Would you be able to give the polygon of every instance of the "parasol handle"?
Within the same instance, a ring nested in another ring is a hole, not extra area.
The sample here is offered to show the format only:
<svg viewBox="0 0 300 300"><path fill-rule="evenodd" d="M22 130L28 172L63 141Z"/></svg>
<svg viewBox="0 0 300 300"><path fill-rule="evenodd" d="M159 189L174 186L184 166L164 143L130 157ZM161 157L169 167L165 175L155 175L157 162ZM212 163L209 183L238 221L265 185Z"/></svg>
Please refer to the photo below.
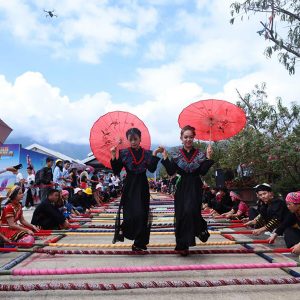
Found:
<svg viewBox="0 0 300 300"><path fill-rule="evenodd" d="M212 128L214 124L213 123L213 118L210 118L210 125L209 123L210 129L209 130L210 134L209 141L209 145L211 145L212 141Z"/></svg>
<svg viewBox="0 0 300 300"><path fill-rule="evenodd" d="M123 143L123 141L121 137L118 141L117 145L115 146L116 148Z"/></svg>

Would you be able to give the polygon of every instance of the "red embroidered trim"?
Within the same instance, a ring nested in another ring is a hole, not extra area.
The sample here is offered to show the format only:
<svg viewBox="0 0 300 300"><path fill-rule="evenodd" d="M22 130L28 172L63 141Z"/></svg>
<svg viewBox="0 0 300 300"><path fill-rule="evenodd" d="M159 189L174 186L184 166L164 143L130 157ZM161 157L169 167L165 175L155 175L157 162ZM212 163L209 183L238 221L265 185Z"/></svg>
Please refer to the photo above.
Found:
<svg viewBox="0 0 300 300"><path fill-rule="evenodd" d="M189 160L182 149L179 149L183 156L185 160L189 163L191 163L197 155L199 153L199 149L195 149L195 151L191 158Z"/></svg>
<svg viewBox="0 0 300 300"><path fill-rule="evenodd" d="M137 165L141 164L144 159L145 153L144 149L142 147L142 155L139 161L137 161L135 156L134 155L133 151L132 150L130 146L128 149L132 156L134 162L132 162L136 165Z"/></svg>

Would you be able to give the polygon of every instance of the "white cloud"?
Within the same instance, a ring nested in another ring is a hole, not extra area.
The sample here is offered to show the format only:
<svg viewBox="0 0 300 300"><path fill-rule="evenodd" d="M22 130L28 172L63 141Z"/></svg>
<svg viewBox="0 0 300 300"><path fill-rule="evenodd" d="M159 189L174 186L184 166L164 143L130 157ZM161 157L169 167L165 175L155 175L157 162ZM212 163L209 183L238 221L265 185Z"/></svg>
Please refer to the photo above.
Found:
<svg viewBox="0 0 300 300"><path fill-rule="evenodd" d="M146 59L153 60L162 60L165 58L166 54L166 49L165 45L163 41L156 41L150 44L148 52L145 55Z"/></svg>
<svg viewBox="0 0 300 300"><path fill-rule="evenodd" d="M154 143L173 145L178 143L179 130L177 120L179 114L183 108L192 102L202 99L215 98L236 102L238 98L235 89L239 89L242 94L250 91L256 83L267 82L269 100L272 104L276 96L282 96L286 102L299 101L300 89L300 75L289 76L287 72L277 61L275 56L272 60L266 59L262 53L266 43L256 35L256 24L246 21L234 26L229 25L228 1L209 1L210 6L201 6L198 0L198 9L208 9L209 13L199 18L199 11L188 12L181 10L177 15L178 22L174 26L173 34L178 36L176 43L178 50L174 60L156 67L137 67L135 80L121 82L120 86L140 96L140 102L135 107L130 103L130 99L124 99L124 103L116 103L109 92L101 91L93 95L87 95L76 101L62 94L59 88L50 85L41 73L27 72L16 78L15 82L9 82L4 76L0 76L0 105L5 108L1 113L1 117L14 128L16 136L30 136L38 141L82 143L87 143L91 126L101 115L109 111L118 110L130 111L140 117L149 128ZM0 1L0 11L4 6L10 23L4 26L11 26L11 31L22 40L48 44L49 40L55 40L53 48L67 56L74 55L71 45L75 44L76 55L82 60L94 63L99 62L103 54L120 44L123 51L134 47L140 37L153 31L158 21L156 10L150 7L144 8L139 6L133 1L119 1L130 6L109 6L108 1L58 0L33 2L39 9L52 7L57 9L59 20L43 20L19 1ZM205 82L209 83L219 79L209 78L209 71L219 71L225 86L219 86L219 93L209 94L205 86L199 86L198 76L205 77ZM161 39L163 32L152 45L144 57L158 60L166 57L165 48L169 46L165 40ZM24 30L26 23L22 15L25 11L32 19L28 25L28 30ZM169 1L151 0L152 5L167 5ZM186 44L181 44L180 34L184 35ZM45 31L45 39L41 31ZM191 79L191 73L196 77ZM61 36L57 38L58 31ZM233 73L237 76L228 75Z"/></svg>
<svg viewBox="0 0 300 300"><path fill-rule="evenodd" d="M40 73L27 72L17 78L14 83L9 83L2 75L0 78L0 105L6 109L1 112L1 117L8 122L15 132L15 136L21 136L30 137L38 141L61 142L69 140L74 143L88 143L89 129L94 121L110 107L111 103L111 99L109 94L102 92L92 95L87 95L78 101L72 103L67 96L62 96L59 88L51 86Z"/></svg>
<svg viewBox="0 0 300 300"><path fill-rule="evenodd" d="M270 63L270 67L262 71L254 72L243 77L228 81L219 93L210 94L197 84L193 82L185 82L176 68L167 68L144 70L139 71L140 81L135 82L131 87L132 91L143 95L144 101L133 107L129 102L115 103L109 93L101 91L93 95L87 95L76 101L72 101L69 97L62 95L59 88L50 85L41 73L26 72L17 78L14 83L9 82L4 76L0 76L0 106L6 108L1 111L1 116L14 130L16 136L30 137L39 142L46 141L52 143L67 142L86 144L89 138L89 131L93 123L102 115L109 111L120 110L128 111L135 114L142 119L149 128L153 143L168 145L178 144L179 127L177 122L178 116L183 108L195 101L212 98L223 99L233 102L238 100L235 89L238 88L242 94L251 91L255 84L267 80L267 85L270 103L274 103L275 96L282 96L286 103L292 101L299 101L300 90L299 77L290 77L279 65L274 68Z"/></svg>
<svg viewBox="0 0 300 300"><path fill-rule="evenodd" d="M266 41L255 32L261 28L259 21L259 16L252 17L250 21L244 20L244 22L236 21L235 25L229 24L230 16L230 4L227 0L219 1L198 1L198 9L193 12L188 12L184 10L179 11L177 17L176 29L191 39L191 42L185 44L180 47L177 63L182 65L183 69L202 72L224 67L228 70L246 71L250 68L264 63L265 59L263 53L266 46ZM205 8L205 14L201 11Z"/></svg>
<svg viewBox="0 0 300 300"><path fill-rule="evenodd" d="M30 137L40 142L46 141L51 143L55 143L67 141L73 143L88 143L89 131L93 123L103 114L109 111L118 110L129 111L139 116L146 123L150 130L152 137L154 143L175 144L178 138L178 131L177 118L178 114L184 106L188 104L190 100L203 93L202 88L193 83L176 82L176 80L164 90L154 96L149 92L149 100L133 107L128 103L115 104L109 94L104 92L100 92L93 95L87 95L77 101L72 101L66 96L62 96L59 88L51 86L40 73L27 72L18 77L13 84L8 82L4 76L0 76L0 103L1 107L6 107L1 116L14 130L15 136L23 137ZM149 86L152 85L149 81Z"/></svg>
<svg viewBox="0 0 300 300"><path fill-rule="evenodd" d="M182 79L182 71L180 67L176 65L163 65L158 68L142 68L137 70L137 80L134 82L124 82L120 84L122 86L129 89L129 90L141 93L145 95L153 95L157 96L170 88L180 83Z"/></svg>
<svg viewBox="0 0 300 300"><path fill-rule="evenodd" d="M100 62L103 55L109 51L121 51L125 48L128 54L128 48L134 49L138 40L156 28L157 22L157 11L152 7L144 7L133 2L123 5L115 5L111 4L107 1L59 0L47 1L33 0L31 6L22 1L13 0L9 1L0 1L0 14L2 11L3 17L2 22L0 23L2 30L8 30L16 38L20 41L29 45L35 45L48 47L53 50L54 56L62 56L68 58L72 55L83 61L91 63L96 63ZM46 18L46 14L42 10L46 9L58 8L55 12L59 18Z"/></svg>
<svg viewBox="0 0 300 300"><path fill-rule="evenodd" d="M166 5L181 5L188 2L190 0L149 0L147 1L149 4L161 6Z"/></svg>

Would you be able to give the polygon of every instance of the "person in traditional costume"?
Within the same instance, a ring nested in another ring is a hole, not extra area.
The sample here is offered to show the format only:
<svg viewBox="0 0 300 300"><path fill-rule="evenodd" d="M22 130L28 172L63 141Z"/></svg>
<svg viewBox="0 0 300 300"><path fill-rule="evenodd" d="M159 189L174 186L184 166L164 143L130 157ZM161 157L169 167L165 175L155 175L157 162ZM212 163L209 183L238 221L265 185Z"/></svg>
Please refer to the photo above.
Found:
<svg viewBox="0 0 300 300"><path fill-rule="evenodd" d="M239 194L232 191L230 191L230 196L232 200L233 204L233 206L231 210L228 212L221 215L225 216L226 218L235 219L240 219L247 218L249 209L248 205L244 202L242 198Z"/></svg>
<svg viewBox="0 0 300 300"><path fill-rule="evenodd" d="M212 148L209 144L206 154L193 147L193 143L195 135L195 128L186 125L181 131L181 135L180 137L183 144L183 147L179 149L169 158L166 150L164 150L162 163L166 169L167 173L171 176L177 173L181 176L174 196L175 206L175 226L176 246L175 250L181 251L181 255L186 256L190 246L195 246L196 244L195 237L198 237L202 242L206 242L210 236L207 229L207 224L201 215L202 200L203 190L202 191L203 183L200 176L206 174L214 162L211 158L212 154Z"/></svg>
<svg viewBox="0 0 300 300"><path fill-rule="evenodd" d="M5 206L1 214L1 222L0 233L8 239L13 242L27 243L31 244L34 243L34 232L36 232L40 229L26 221L23 215L22 207L21 203L23 196L22 188L19 186L13 186L8 193L7 198L8 196L8 201Z"/></svg>
<svg viewBox="0 0 300 300"><path fill-rule="evenodd" d="M275 198L274 194L270 185L264 183L256 186L255 190L258 196L262 203L258 208L258 215L255 219L245 223L246 226L253 225L256 229L252 231L254 235L259 235L267 231L271 232L278 227L285 217L288 211L285 201Z"/></svg>
<svg viewBox="0 0 300 300"><path fill-rule="evenodd" d="M0 247L1 249L4 245L4 243L10 243L11 241L11 240L7 238L2 234L0 232Z"/></svg>
<svg viewBox="0 0 300 300"><path fill-rule="evenodd" d="M277 236L284 235L285 242L288 248L292 248L292 252L296 254L300 254L300 191L296 192L289 193L286 197L286 203L290 213L286 215L284 219L269 239L269 242L272 243L276 240Z"/></svg>
<svg viewBox="0 0 300 300"><path fill-rule="evenodd" d="M231 211L233 207L233 202L229 192L227 188L225 187L221 188L220 188L216 194L216 195L215 199L211 200L211 208L212 206L211 214L215 216Z"/></svg>
<svg viewBox="0 0 300 300"><path fill-rule="evenodd" d="M261 206L263 203L260 198L260 197L256 191L257 202L256 200L256 206L250 207L249 210L248 214L249 216L249 220L253 220L259 215L259 211ZM257 187L260 185L256 185L254 188L255 192L257 189ZM265 183L263 184L266 185L270 187L271 186Z"/></svg>
<svg viewBox="0 0 300 300"><path fill-rule="evenodd" d="M134 241L132 248L133 251L140 251L147 250L147 244L149 243L151 223L151 218L149 213L150 199L149 185L146 174L147 170L153 173L156 169L160 158L156 157L157 154L163 151L163 149L159 148L154 151L146 150L140 146L141 140L141 131L137 128L131 128L126 133L126 137L130 143L130 147L119 151L119 157L116 159L116 146L111 149L112 160L111 158L111 166L115 175L119 175L119 174L124 166L127 174L124 184L115 226L115 234L113 239L113 243L119 241L124 242L124 237ZM123 210L123 221L121 224L120 217L121 210Z"/></svg>

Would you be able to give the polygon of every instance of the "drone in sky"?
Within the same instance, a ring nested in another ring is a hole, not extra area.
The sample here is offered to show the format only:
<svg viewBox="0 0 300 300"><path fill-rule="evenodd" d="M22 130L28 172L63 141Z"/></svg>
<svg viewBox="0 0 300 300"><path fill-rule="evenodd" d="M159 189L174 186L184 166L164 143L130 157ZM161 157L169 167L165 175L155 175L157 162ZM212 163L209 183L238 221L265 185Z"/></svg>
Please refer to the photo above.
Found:
<svg viewBox="0 0 300 300"><path fill-rule="evenodd" d="M56 11L54 10L50 11L46 11L44 8L44 12L46 13L46 17L54 18L52 17L58 17L54 12Z"/></svg>

